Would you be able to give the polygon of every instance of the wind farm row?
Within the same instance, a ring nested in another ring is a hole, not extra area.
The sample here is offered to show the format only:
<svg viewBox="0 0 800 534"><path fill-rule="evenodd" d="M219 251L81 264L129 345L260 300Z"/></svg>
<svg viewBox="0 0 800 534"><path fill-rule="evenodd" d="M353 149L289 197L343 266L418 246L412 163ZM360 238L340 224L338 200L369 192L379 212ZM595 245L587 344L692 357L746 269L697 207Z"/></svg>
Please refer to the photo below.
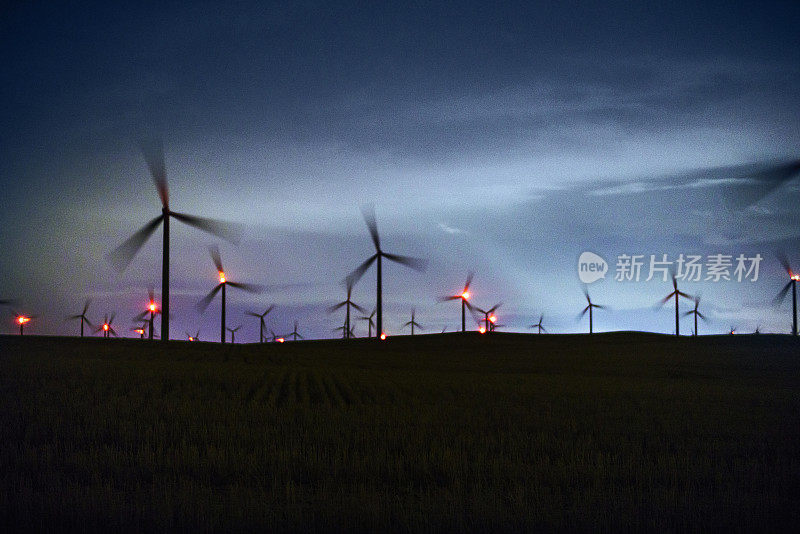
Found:
<svg viewBox="0 0 800 534"><path fill-rule="evenodd" d="M234 244L239 243L239 233L234 225L218 220L181 213L171 209L163 147L160 142L142 144L142 151L161 203L161 212L107 255L109 262L119 273L123 273L143 246L160 226L162 230L162 251L160 304L156 299L154 288L149 287L147 307L135 316L129 332L142 338L168 340L173 338L170 334L170 223L174 220ZM332 330L346 340L356 337L354 319L365 324L368 337L385 338L387 330L384 326L383 272L387 264L396 264L418 271L426 271L428 260L385 251L382 244L373 207L362 207L362 213L375 251L344 278L345 299L327 308L329 315L344 308L343 323ZM196 310L203 314L219 294L220 298L219 342L224 343L229 339L233 342L243 325L229 326L227 311L228 289L249 294L262 293L264 286L230 279L224 268L219 248L214 244L208 248L217 276L213 288L196 305ZM460 302L460 331L467 332L467 311L471 315L479 332L490 333L505 326L497 321L501 302L484 308L473 303L470 288L474 273L469 273L463 286L458 292L438 298L437 303ZM699 320L706 321L707 317L699 309L701 298L679 290L677 278L672 272L672 291L657 304L658 309L674 299L675 311L675 335L680 335L681 318L691 316L694 324L692 335L699 335ZM90 303L88 298L79 314L68 316L68 320L80 321L80 337L84 336L88 326L91 333L107 338L120 335L115 324L116 313L105 314L101 322L93 323L87 316ZM262 311L247 311L244 315L258 320L259 342L305 339L299 331L299 320L295 318L293 331L279 335L267 325L267 317L276 307L270 304ZM369 314L365 307L354 302L352 296L355 287L374 264L376 275L375 306ZM796 283L800 278L792 269L786 256L779 253L779 259L788 276L788 281L778 294L773 304L779 305L791 289L792 295L792 335L798 335ZM588 334L594 334L594 312L600 310L607 312L611 309L607 305L595 303L584 285L585 306L579 314L578 320L588 315ZM401 330L414 335L425 328L417 320L417 308L411 308L409 321L402 323ZM21 335L38 316L13 311L13 317ZM548 332L542 312L537 323L527 326L540 334ZM680 313L680 299L691 301L694 308ZM186 332L186 340L200 341L199 329L193 334ZM16 301L0 301L0 305L12 306ZM160 331L156 331L156 316L160 316Z"/></svg>

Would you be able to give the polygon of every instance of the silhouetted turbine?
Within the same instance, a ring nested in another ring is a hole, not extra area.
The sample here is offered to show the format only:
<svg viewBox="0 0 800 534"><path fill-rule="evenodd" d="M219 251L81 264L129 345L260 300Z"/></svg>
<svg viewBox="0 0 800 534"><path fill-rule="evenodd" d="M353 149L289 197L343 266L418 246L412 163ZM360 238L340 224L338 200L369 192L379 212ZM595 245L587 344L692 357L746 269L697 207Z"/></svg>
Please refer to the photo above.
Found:
<svg viewBox="0 0 800 534"><path fill-rule="evenodd" d="M503 303L498 303L488 310L484 310L478 307L474 307L474 310L484 316L483 318L477 321L480 326L480 322L483 321L485 330L487 332L493 331L496 326L497 317L493 314Z"/></svg>
<svg viewBox="0 0 800 534"><path fill-rule="evenodd" d="M421 329L419 330L423 330L423 327L416 322L415 319L415 310L412 309L411 320L403 325L403 328L410 326L411 328L411 335L413 336L415 333L415 327Z"/></svg>
<svg viewBox="0 0 800 534"><path fill-rule="evenodd" d="M298 331L299 321L295 320L294 323L294 328L292 332L285 336L286 337L293 337L293 341L297 341L298 338L303 339L304 339L303 336L298 333Z"/></svg>
<svg viewBox="0 0 800 534"><path fill-rule="evenodd" d="M332 313L337 310L343 307L346 307L346 315L343 330L343 338L348 340L351 336L352 328L350 319L351 315L350 310L351 307L360 312L365 314L365 310L351 300L351 295L354 282L348 278L346 281L346 299L328 308L328 313Z"/></svg>
<svg viewBox="0 0 800 534"><path fill-rule="evenodd" d="M31 316L20 314L16 312L12 312L15 318L15 322L19 325L20 331L20 335L24 335L24 329L25 325L29 323L32 320L38 318L38 316Z"/></svg>
<svg viewBox="0 0 800 534"><path fill-rule="evenodd" d="M191 342L200 341L199 335L200 331L200 329L199 328L194 336L191 335L189 331L186 331L187 340Z"/></svg>
<svg viewBox="0 0 800 534"><path fill-rule="evenodd" d="M543 326L542 324L543 320L543 314L541 314L538 323L529 326L529 328L538 328L538 334L541 334L542 332L546 332L546 330Z"/></svg>
<svg viewBox="0 0 800 534"><path fill-rule="evenodd" d="M684 313L684 316L693 315L694 317L694 325L693 336L699 335L698 326L698 317L707 322L707 318L698 310L700 299L700 295L697 295L694 299L695 304L693 309L689 311Z"/></svg>
<svg viewBox="0 0 800 534"><path fill-rule="evenodd" d="M383 332L382 313L382 260L383 258L412 268L419 271L424 270L427 262L421 259L410 257L386 253L381 249L380 242L374 210L372 207L362 207L362 214L369 230L376 252L352 272L347 278L348 285L354 285L366 272L373 262L376 262L377 268L377 281L376 294L377 326L376 336L380 336Z"/></svg>
<svg viewBox="0 0 800 534"><path fill-rule="evenodd" d="M375 325L373 318L376 313L376 310L373 310L371 314L368 316L363 316L359 317L359 319L364 320L368 322L368 338L372 338L372 329Z"/></svg>
<svg viewBox="0 0 800 534"><path fill-rule="evenodd" d="M256 312L246 312L247 315L259 318L260 324L260 343L263 343L264 341L265 318L273 309L275 305L270 305L261 315Z"/></svg>
<svg viewBox="0 0 800 534"><path fill-rule="evenodd" d="M161 336L163 341L169 341L169 230L170 217L189 225L235 243L238 239L238 233L233 226L216 220L188 215L173 211L169 208L169 196L164 157L163 147L160 141L146 144L142 143L142 150L162 204L162 211L161 215L153 219L109 254L109 259L114 267L120 272L124 270L154 231L163 223L162 260L162 313Z"/></svg>
<svg viewBox="0 0 800 534"><path fill-rule="evenodd" d="M96 329L94 333L102 332L104 338L110 338L110 335L119 336L113 327L113 321L116 314L112 312L110 319L106 313L103 323Z"/></svg>
<svg viewBox="0 0 800 534"><path fill-rule="evenodd" d="M796 336L798 335L797 312L797 297L796 284L799 279L800 281L800 274L794 273L784 253L778 252L778 257L783 267L789 276L789 280L775 298L773 302L775 306L780 305L784 299L790 287L792 291L792 335Z"/></svg>
<svg viewBox="0 0 800 534"><path fill-rule="evenodd" d="M466 310L468 307L472 311L472 307L468 301L470 297L469 289L474 273L469 272L463 290L458 294L439 298L439 302L443 302L457 300L461 300L461 310L462 332L466 332L466 322L465 318L466 314Z"/></svg>
<svg viewBox="0 0 800 534"><path fill-rule="evenodd" d="M234 282L227 280L223 267L218 249L215 245L209 248L211 256L219 275L219 283L210 291L208 295L198 302L197 307L201 313L205 310L213 299L217 292L222 291L221 300L221 331L220 342L225 344L225 336L226 324L225 320L226 314L226 287L229 286L251 293L256 293L260 291L260 286Z"/></svg>
<svg viewBox="0 0 800 534"><path fill-rule="evenodd" d="M679 298L683 297L687 299L691 299L693 298L689 295L680 291L677 286L677 280L675 275L673 274L672 278L673 286L674 290L660 301L658 306L659 308L666 304L670 299L675 298L675 306L676 336L679 336L679 317L680 319L679 310Z"/></svg>
<svg viewBox="0 0 800 534"><path fill-rule="evenodd" d="M80 337L84 337L84 324L88 325L90 328L94 328L92 324L86 316L89 306L91 302L91 299L87 299L83 308L82 313L70 316L66 319L71 320L80 319Z"/></svg>
<svg viewBox="0 0 800 534"><path fill-rule="evenodd" d="M152 286L148 288L148 304L147 309L139 314L135 319L144 321L148 323L148 328L149 332L148 337L150 340L154 340L154 316L161 313L154 299L154 289ZM149 313L149 320L147 317Z"/></svg>
<svg viewBox="0 0 800 534"><path fill-rule="evenodd" d="M588 304L587 305L578 316L579 319L583 317L588 310L589 316L589 333L593 335L593 309L606 309L606 306L592 303L588 290L584 287L584 294Z"/></svg>
<svg viewBox="0 0 800 534"><path fill-rule="evenodd" d="M234 344L235 342L235 334L241 327L241 325L238 326L234 328L227 328L227 329L231 334L231 344Z"/></svg>

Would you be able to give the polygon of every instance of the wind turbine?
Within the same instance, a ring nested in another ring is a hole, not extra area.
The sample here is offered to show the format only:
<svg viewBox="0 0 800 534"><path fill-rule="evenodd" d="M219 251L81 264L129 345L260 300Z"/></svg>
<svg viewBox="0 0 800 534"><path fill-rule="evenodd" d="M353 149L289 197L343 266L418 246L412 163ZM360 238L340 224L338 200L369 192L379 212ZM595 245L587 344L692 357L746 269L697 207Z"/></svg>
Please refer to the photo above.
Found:
<svg viewBox="0 0 800 534"><path fill-rule="evenodd" d="M496 325L497 317L494 313L503 303L498 303L487 310L484 310L478 307L474 307L474 310L484 315L484 318L477 322L483 321L484 325L484 331L489 332L493 331Z"/></svg>
<svg viewBox="0 0 800 534"><path fill-rule="evenodd" d="M186 332L187 340L191 342L198 341L200 341L199 335L200 331L200 329L198 329L195 335L191 335L187 330Z"/></svg>
<svg viewBox="0 0 800 534"><path fill-rule="evenodd" d="M588 310L589 316L589 334L593 334L593 309L606 309L606 306L592 303L588 290L584 287L584 294L587 301L587 305L582 311L579 315L579 319L583 317Z"/></svg>
<svg viewBox="0 0 800 534"><path fill-rule="evenodd" d="M71 320L80 319L80 337L84 337L84 324L87 324L90 328L94 328L92 324L86 316L89 306L91 302L91 299L87 299L81 313L74 315L68 317L67 320Z"/></svg>
<svg viewBox="0 0 800 534"><path fill-rule="evenodd" d="M529 328L538 328L538 334L541 334L542 332L546 332L546 329L544 328L542 324L543 320L543 314L541 314L538 323L529 326Z"/></svg>
<svg viewBox="0 0 800 534"><path fill-rule="evenodd" d="M284 343L284 337L276 335L274 331L270 330L271 336L271 341L274 342Z"/></svg>
<svg viewBox="0 0 800 534"><path fill-rule="evenodd" d="M197 305L198 310L202 313L208 306L213 299L217 292L222 291L221 302L221 331L220 342L225 344L226 316L226 287L229 286L251 293L256 293L260 291L260 287L255 285L232 282L226 278L218 248L215 245L209 248L214 263L217 269L219 277L219 282Z"/></svg>
<svg viewBox="0 0 800 534"><path fill-rule="evenodd" d="M110 338L111 335L118 336L117 332L113 329L113 321L116 314L112 312L110 318L106 315L102 324L96 329L94 333L102 332L104 338Z"/></svg>
<svg viewBox="0 0 800 534"><path fill-rule="evenodd" d="M231 344L234 344L235 342L235 334L241 327L241 325L238 326L234 328L227 328L227 329L231 334Z"/></svg>
<svg viewBox="0 0 800 534"><path fill-rule="evenodd" d="M375 325L373 318L376 313L376 310L373 310L371 314L368 316L363 316L359 317L359 319L367 321L368 325L368 338L372 338L372 329Z"/></svg>
<svg viewBox="0 0 800 534"><path fill-rule="evenodd" d="M676 276L673 273L672 280L674 290L668 295L661 300L658 306L659 308L666 304L670 299L675 298L675 318L676 326L675 335L680 336L679 329L679 298L682 297L692 300L691 296L682 292L678 289Z"/></svg>
<svg viewBox="0 0 800 534"><path fill-rule="evenodd" d="M780 251L777 256L789 277L789 281L787 283L778 294L773 301L776 306L781 304L790 288L792 291L792 335L797 336L798 334L797 315L797 295L796 284L800 279L800 274L794 273L785 255Z"/></svg>
<svg viewBox="0 0 800 534"><path fill-rule="evenodd" d="M148 287L148 304L147 309L137 316L136 320L144 321L148 323L148 331L149 329L148 337L150 340L154 340L154 316L162 312L158 308L154 296L154 287ZM149 319L146 317L149 313Z"/></svg>
<svg viewBox="0 0 800 534"><path fill-rule="evenodd" d="M331 331L336 332L342 331L342 338L345 339L349 339L350 336L351 337L355 337L355 335L353 331L353 329L349 330L349 337L348 336L347 323L345 322L342 326L335 328Z"/></svg>
<svg viewBox="0 0 800 534"><path fill-rule="evenodd" d="M362 313L366 313L364 309L351 300L351 295L354 283L349 277L346 281L346 285L347 299L328 308L328 313L332 313L342 307L346 307L346 315L343 330L343 339L350 339L351 333L350 309L351 307Z"/></svg>
<svg viewBox="0 0 800 534"><path fill-rule="evenodd" d="M462 333L466 331L466 309L468 308L472 311L472 307L468 301L470 297L469 287L471 283L474 273L469 272L463 290L458 294L439 298L440 303L441 302L460 300L461 302Z"/></svg>
<svg viewBox="0 0 800 534"><path fill-rule="evenodd" d="M258 317L260 321L260 343L264 342L265 317L274 309L274 305L270 305L261 315L256 312L246 312L246 316L247 315L255 317Z"/></svg>
<svg viewBox="0 0 800 534"><path fill-rule="evenodd" d="M174 219L227 240L236 242L238 238L232 226L216 220L188 215L170 210L169 195L163 147L160 140L147 145L142 144L142 150L162 204L161 215L153 219L110 253L109 259L114 267L121 272L125 270L139 250L158 227L163 223L162 260L162 300L161 339L165 342L169 340L169 241L170 218Z"/></svg>
<svg viewBox="0 0 800 534"><path fill-rule="evenodd" d="M423 330L422 326L418 324L415 320L415 311L416 310L412 309L411 320L403 325L403 328L410 326L411 328L411 335L413 336L415 333L415 327L421 329L419 330Z"/></svg>
<svg viewBox="0 0 800 534"><path fill-rule="evenodd" d="M699 335L698 326L698 317L707 322L707 318L698 310L700 299L700 294L694 298L694 308L691 310L683 314L684 316L693 315L694 317L694 325L693 336Z"/></svg>
<svg viewBox="0 0 800 534"><path fill-rule="evenodd" d="M20 331L20 335L24 335L24 329L25 325L29 323L32 320L38 318L38 316L30 316L13 312L15 317L15 322L19 325Z"/></svg>
<svg viewBox="0 0 800 534"><path fill-rule="evenodd" d="M416 270L421 271L425 269L427 262L421 259L387 253L381 249L380 240L374 210L372 207L362 207L362 214L367 225L376 251L374 255L371 256L352 272L347 278L348 284L355 284L364 274L369 268L374 261L377 266L377 282L376 295L377 325L376 336L383 334L382 309L382 259L386 259L412 268Z"/></svg>
<svg viewBox="0 0 800 534"><path fill-rule="evenodd" d="M137 327L130 328L132 329L130 330L140 335L140 339L144 339L144 336L146 332L146 327L147 325L145 321L143 324Z"/></svg>
<svg viewBox="0 0 800 534"><path fill-rule="evenodd" d="M299 321L295 320L294 323L294 327L293 331L285 336L286 337L293 337L293 341L297 341L298 338L303 339L304 339L303 336L298 333L298 331ZM279 340L281 339L283 338L279 338Z"/></svg>

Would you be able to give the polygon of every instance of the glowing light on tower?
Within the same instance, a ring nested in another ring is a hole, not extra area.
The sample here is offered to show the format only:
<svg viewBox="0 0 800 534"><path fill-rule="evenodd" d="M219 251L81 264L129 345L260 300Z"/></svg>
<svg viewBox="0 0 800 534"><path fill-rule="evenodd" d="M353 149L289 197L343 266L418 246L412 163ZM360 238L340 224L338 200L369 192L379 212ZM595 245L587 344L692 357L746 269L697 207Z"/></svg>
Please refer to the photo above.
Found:
<svg viewBox="0 0 800 534"><path fill-rule="evenodd" d="M386 339L386 335L385 333L381 333L380 338L381 340L385 340Z"/></svg>
<svg viewBox="0 0 800 534"><path fill-rule="evenodd" d="M469 291L464 291L461 296L464 300L468 300L470 298L470 294Z"/></svg>
<svg viewBox="0 0 800 534"><path fill-rule="evenodd" d="M484 326L480 326L479 328L479 332L482 334L484 334L486 332L486 328Z"/></svg>
<svg viewBox="0 0 800 534"><path fill-rule="evenodd" d="M149 310L152 314L153 313L156 311L156 306L154 302L150 302L149 306Z"/></svg>
<svg viewBox="0 0 800 534"><path fill-rule="evenodd" d="M219 271L219 279L220 283L225 283L226 281L225 274L223 271Z"/></svg>

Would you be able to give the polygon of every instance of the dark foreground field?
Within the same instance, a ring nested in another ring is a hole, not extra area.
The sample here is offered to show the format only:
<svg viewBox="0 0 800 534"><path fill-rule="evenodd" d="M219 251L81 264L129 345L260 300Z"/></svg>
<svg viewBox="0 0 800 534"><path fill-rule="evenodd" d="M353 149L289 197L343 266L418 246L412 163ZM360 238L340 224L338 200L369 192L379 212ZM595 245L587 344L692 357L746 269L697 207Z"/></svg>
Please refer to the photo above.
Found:
<svg viewBox="0 0 800 534"><path fill-rule="evenodd" d="M800 525L800 343L783 336L729 336L694 339L624 333L593 336L446 335L391 339L381 344L364 340L254 346L175 343L168 345L123 340L0 337L0 529L255 530L493 531L552 530L675 530L714 529L775 530Z"/></svg>

